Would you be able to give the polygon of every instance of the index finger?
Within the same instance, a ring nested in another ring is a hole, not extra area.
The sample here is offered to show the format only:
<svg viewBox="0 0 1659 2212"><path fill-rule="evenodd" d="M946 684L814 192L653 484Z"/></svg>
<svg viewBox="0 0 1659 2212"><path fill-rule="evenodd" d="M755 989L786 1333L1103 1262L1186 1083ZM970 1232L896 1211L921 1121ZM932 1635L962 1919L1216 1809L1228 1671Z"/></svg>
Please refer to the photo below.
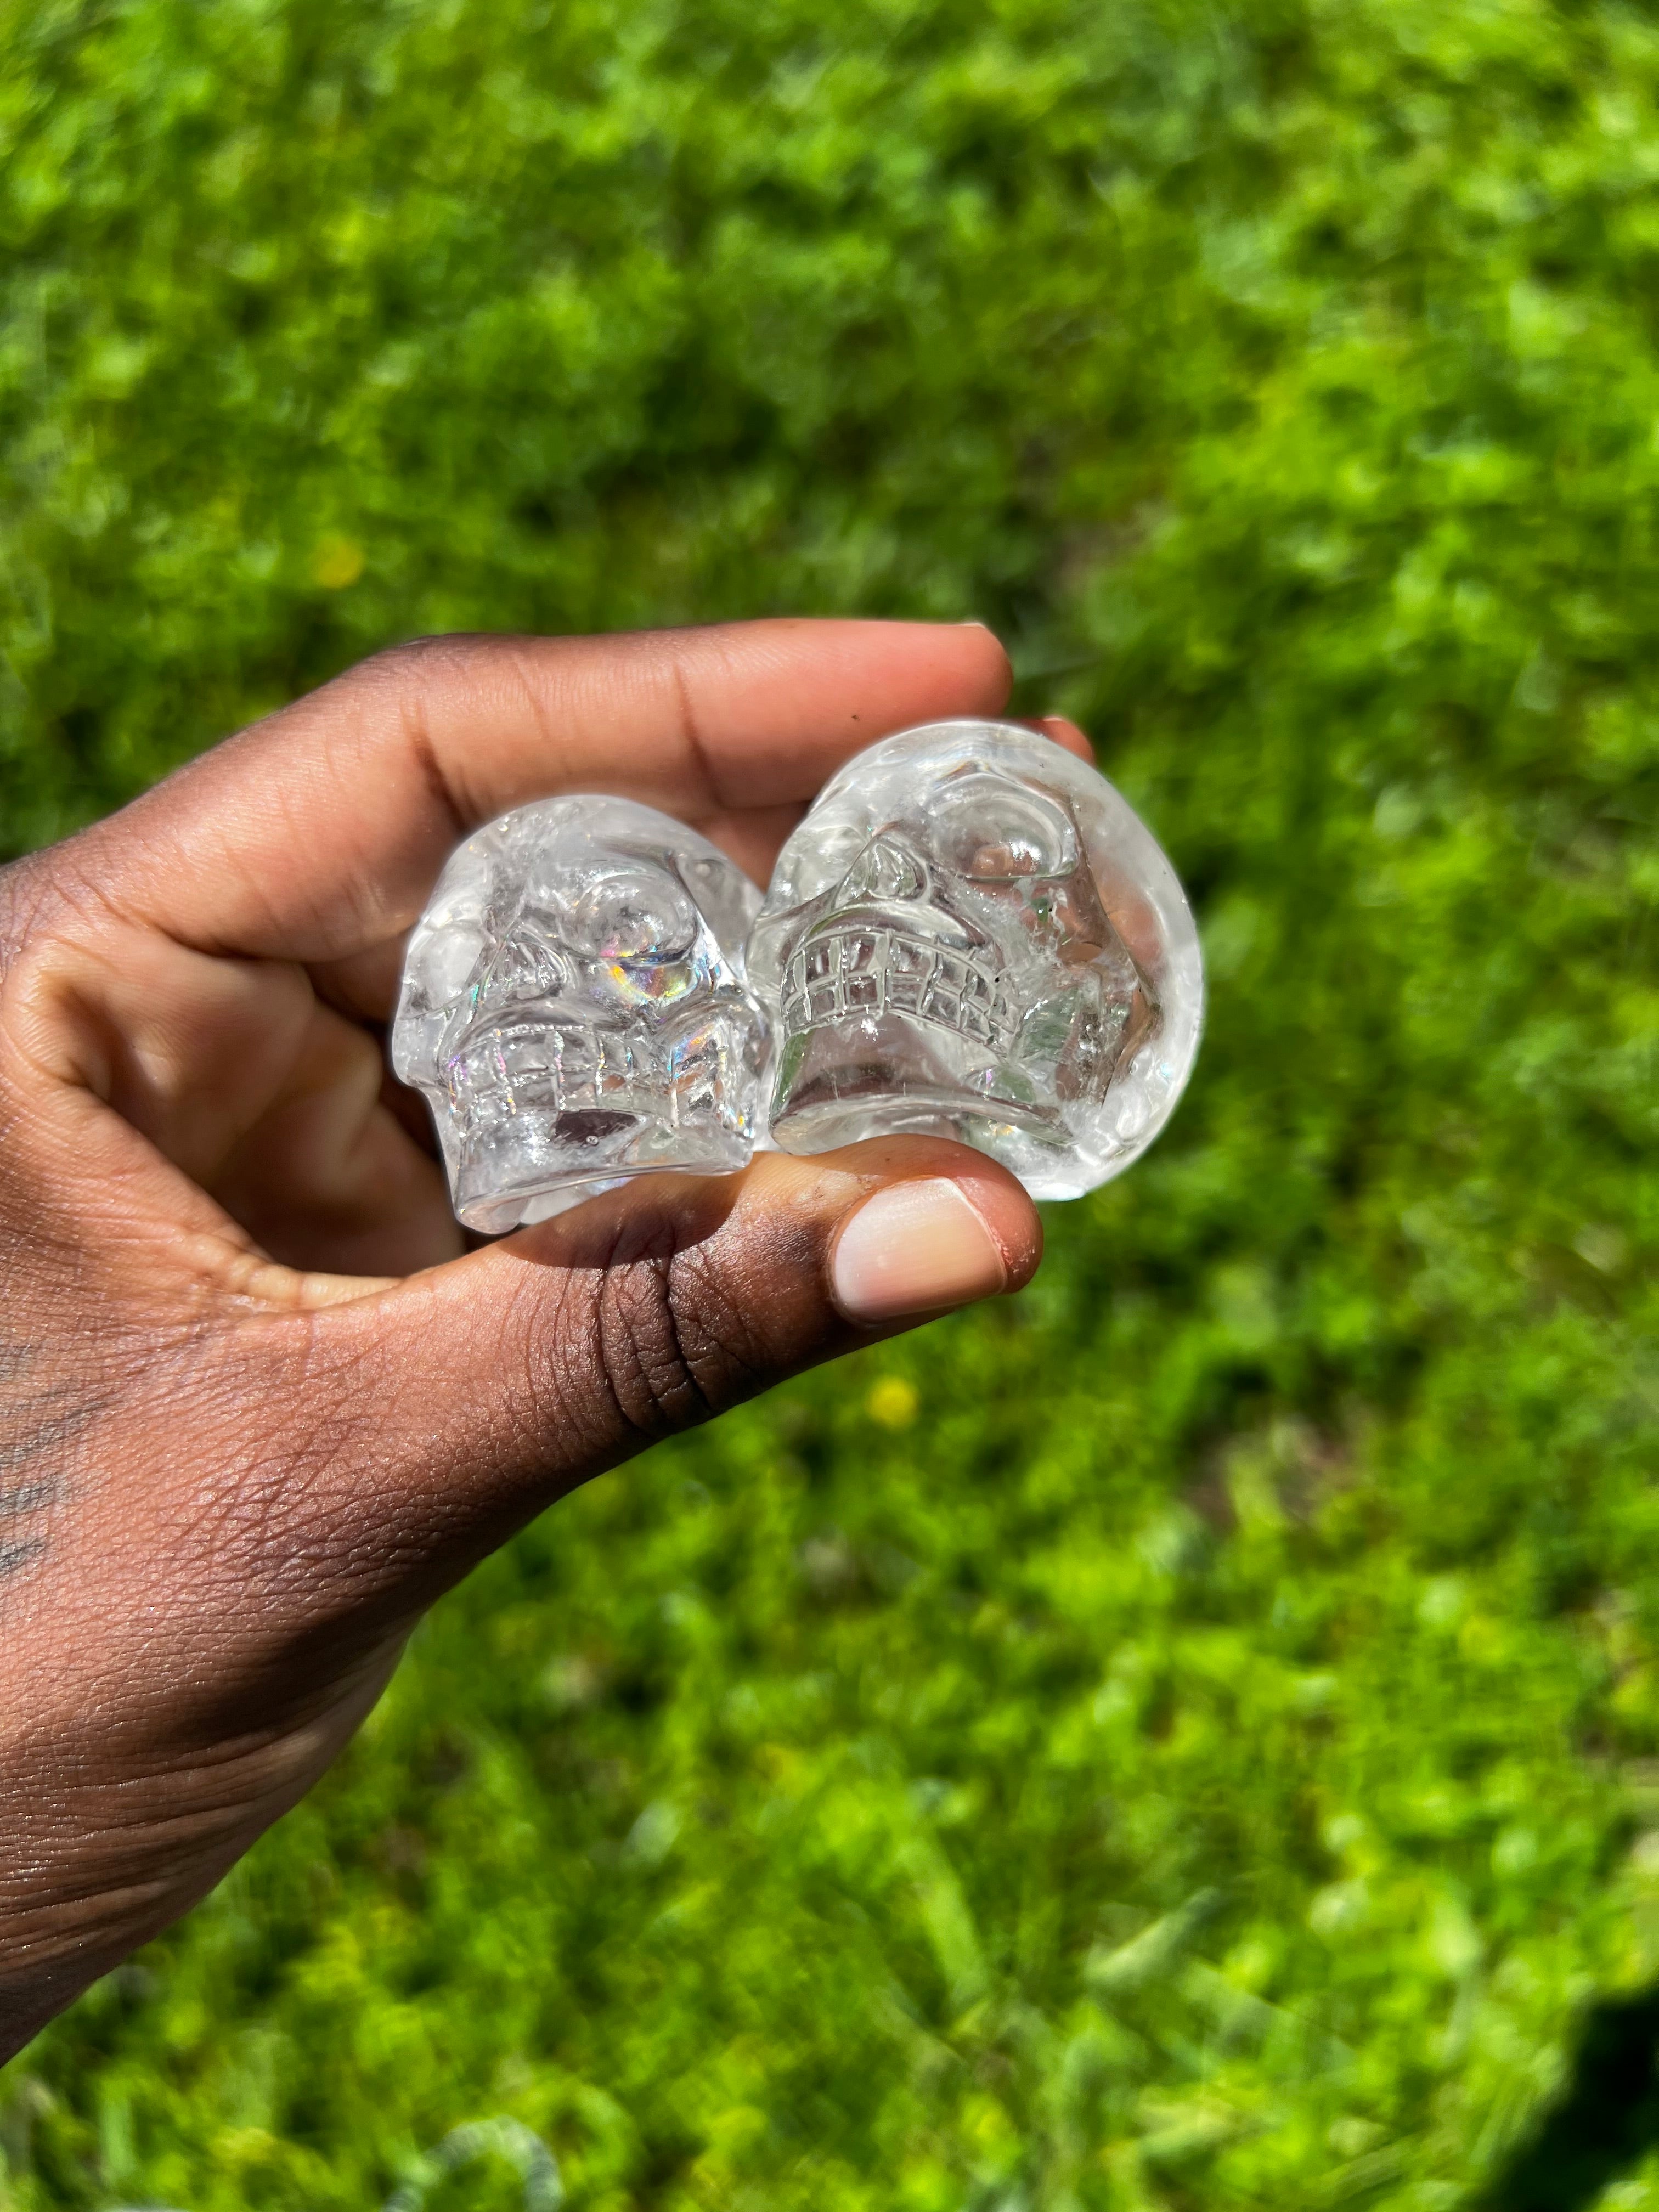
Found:
<svg viewBox="0 0 1659 2212"><path fill-rule="evenodd" d="M419 912L447 851L480 823L526 799L575 789L623 793L687 819L805 801L848 755L896 727L948 715L994 713L1008 692L1009 666L1002 647L982 625L779 619L690 629L569 639L475 635L434 640L380 654L204 756L94 832L100 894L200 951L325 963L350 957L407 928Z"/></svg>

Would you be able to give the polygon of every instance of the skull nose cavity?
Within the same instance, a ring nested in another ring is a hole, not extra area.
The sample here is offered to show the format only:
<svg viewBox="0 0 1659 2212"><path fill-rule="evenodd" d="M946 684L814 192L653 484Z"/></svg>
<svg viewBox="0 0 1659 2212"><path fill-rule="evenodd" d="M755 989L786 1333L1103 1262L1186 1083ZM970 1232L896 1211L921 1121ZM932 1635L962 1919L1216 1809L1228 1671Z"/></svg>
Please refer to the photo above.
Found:
<svg viewBox="0 0 1659 2212"><path fill-rule="evenodd" d="M842 880L839 904L848 904L864 900L912 899L921 896L927 887L927 873L919 858L897 839L885 835L873 838L864 848Z"/></svg>
<svg viewBox="0 0 1659 2212"><path fill-rule="evenodd" d="M556 950L533 934L520 931L504 941L488 961L469 995L474 1013L487 1007L558 998L568 988L571 980L570 966Z"/></svg>
<svg viewBox="0 0 1659 2212"><path fill-rule="evenodd" d="M957 873L976 881L996 882L1058 877L1070 873L1080 864L1077 830L1063 808L1042 795L994 774L969 772L946 781L932 797L926 812L940 860Z"/></svg>

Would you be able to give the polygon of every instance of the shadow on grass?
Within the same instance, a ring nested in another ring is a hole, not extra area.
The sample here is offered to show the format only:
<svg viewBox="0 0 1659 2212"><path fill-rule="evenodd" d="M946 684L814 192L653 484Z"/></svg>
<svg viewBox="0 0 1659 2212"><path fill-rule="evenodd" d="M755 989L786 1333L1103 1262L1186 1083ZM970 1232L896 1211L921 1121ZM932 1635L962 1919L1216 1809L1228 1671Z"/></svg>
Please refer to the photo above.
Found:
<svg viewBox="0 0 1659 2212"><path fill-rule="evenodd" d="M1599 2004L1588 2017L1566 2094L1545 2118L1535 2135L1516 2152L1483 2201L1485 2212L1586 2212L1607 2185L1627 2173L1659 2138L1659 1989L1631 1999Z"/></svg>

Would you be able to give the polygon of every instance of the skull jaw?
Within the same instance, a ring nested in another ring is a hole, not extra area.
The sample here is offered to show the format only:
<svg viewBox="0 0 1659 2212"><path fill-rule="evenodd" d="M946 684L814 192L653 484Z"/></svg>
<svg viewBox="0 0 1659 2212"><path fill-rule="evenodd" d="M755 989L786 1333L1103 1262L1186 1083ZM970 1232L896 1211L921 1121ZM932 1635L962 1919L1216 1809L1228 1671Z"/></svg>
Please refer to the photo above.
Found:
<svg viewBox="0 0 1659 2212"><path fill-rule="evenodd" d="M1067 1178L1064 1158L1073 1140L1058 1103L1041 1100L1012 1067L968 1037L923 1018L890 1009L881 1013L823 1023L783 1040L770 1129L774 1144L788 1154L810 1155L871 1137L909 1134L940 1136L965 1143L1000 1160L1031 1188L1042 1182L1045 1196Z"/></svg>
<svg viewBox="0 0 1659 2212"><path fill-rule="evenodd" d="M755 1011L741 1000L729 1006L685 1008L680 1020L626 1033L525 1023L479 1025L450 1058L447 1088L433 1100L458 1219L486 1234L547 1218L633 1176L652 1172L730 1174L747 1165L754 1147L763 1040Z"/></svg>
<svg viewBox="0 0 1659 2212"><path fill-rule="evenodd" d="M509 1123L469 1130L459 1136L452 1178L456 1217L467 1227L491 1235L550 1217L638 1174L661 1172L722 1175L747 1166L753 1147L752 1133L710 1115L676 1126L666 1114L592 1109L567 1112L532 1107L515 1115Z"/></svg>

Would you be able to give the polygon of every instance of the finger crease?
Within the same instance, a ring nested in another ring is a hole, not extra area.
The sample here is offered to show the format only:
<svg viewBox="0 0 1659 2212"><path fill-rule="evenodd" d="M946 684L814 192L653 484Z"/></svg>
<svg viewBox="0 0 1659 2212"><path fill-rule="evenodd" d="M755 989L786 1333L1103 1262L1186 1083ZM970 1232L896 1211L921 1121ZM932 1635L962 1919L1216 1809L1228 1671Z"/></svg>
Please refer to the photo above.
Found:
<svg viewBox="0 0 1659 2212"><path fill-rule="evenodd" d="M405 715L405 729L410 752L430 797L447 819L457 842L468 834L471 824L453 791L434 744L422 708L412 701Z"/></svg>
<svg viewBox="0 0 1659 2212"><path fill-rule="evenodd" d="M709 757L693 702L691 690L683 660L676 655L671 658L672 674L678 702L680 734L691 759L695 771L714 805L724 805L726 802L717 785Z"/></svg>

